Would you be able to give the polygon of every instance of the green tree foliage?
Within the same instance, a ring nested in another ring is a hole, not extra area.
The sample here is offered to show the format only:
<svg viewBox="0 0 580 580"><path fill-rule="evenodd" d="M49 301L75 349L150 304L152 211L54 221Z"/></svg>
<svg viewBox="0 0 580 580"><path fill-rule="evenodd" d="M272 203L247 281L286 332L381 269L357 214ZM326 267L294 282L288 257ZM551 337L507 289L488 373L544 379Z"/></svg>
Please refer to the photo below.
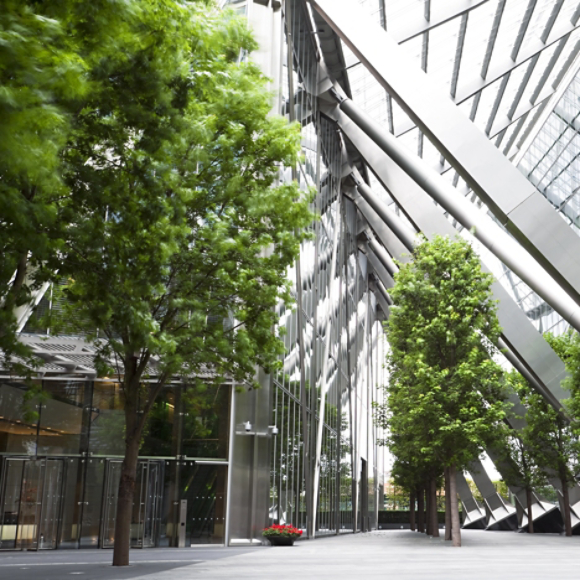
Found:
<svg viewBox="0 0 580 580"><path fill-rule="evenodd" d="M571 328L568 331L558 337L546 332L544 336L550 345L565 364L568 375L562 384L562 387L570 392L570 398L565 402L565 406L568 416L572 422L572 427L576 435L580 437L580 335Z"/></svg>
<svg viewBox="0 0 580 580"><path fill-rule="evenodd" d="M25 2L17 0L4 0L0 9L0 232L0 348L9 363L13 354L24 358L28 351L17 341L15 309L30 302L32 291L42 285L48 274L43 267L47 259L58 251L61 234L57 208L66 191L61 178L62 161L60 155L70 130L70 113L73 103L86 93L85 65L68 38L62 23L43 13L43 2Z"/></svg>
<svg viewBox="0 0 580 580"><path fill-rule="evenodd" d="M378 412L379 422L390 430L388 444L396 459L395 473L407 473L397 483L411 485L426 479L431 480L431 489L436 489L434 483L446 467L450 469L451 495L455 495L455 473L469 464L494 437L496 427L506 417L501 368L491 359L500 331L491 292L492 277L481 270L478 257L467 242L438 237L418 246L411 263L401 266L392 295L395 305L386 329L391 351L388 358L390 381L386 408ZM452 502L454 545L460 545L459 528L456 502Z"/></svg>
<svg viewBox="0 0 580 580"><path fill-rule="evenodd" d="M507 485L524 489L526 493L528 516L528 530L530 534L534 532L532 513L532 506L533 500L532 493L535 488L547 485L548 481L545 472L539 464L534 442L528 439L533 433L530 429L525 428L517 432L506 424L500 426L504 433L497 438L496 450L497 455L502 462L502 474ZM527 399L531 393L529 383L515 370L506 376L507 381L520 399Z"/></svg>
<svg viewBox="0 0 580 580"><path fill-rule="evenodd" d="M26 129L28 142L23 141L23 167L1 165L0 187L12 187L1 203L6 204L8 257L2 264L3 336L14 338L13 305L24 303L30 292L24 283L16 291L9 280L22 258L26 263L24 277L31 272L30 264L65 279L65 321L70 332L72 323L96 344L99 373L118 373L123 387L125 419L125 454L120 483L113 564L128 565L130 523L137 459L147 420L164 385L175 376L192 383L202 372L205 381L217 383L227 374L235 382L253 385L256 364L274 371L284 346L274 333L276 304L292 301L285 273L298 254L303 229L311 222L310 193L300 192L296 184L279 184L280 168L296 164L300 145L300 128L270 114L270 96L265 92L266 80L252 62L239 58L257 47L244 21L218 9L212 0L185 2L174 0L107 0L56 2L40 1L10 4L8 14L0 16L12 69L3 73L14 86L0 94L0 119L13 140L19 140L18 127ZM34 117L46 133L26 123L27 116ZM26 198L28 191L45 192L45 197ZM17 99L18 91L30 95L29 102Z"/></svg>
<svg viewBox="0 0 580 580"><path fill-rule="evenodd" d="M522 439L527 446L530 454L545 479L557 478L560 482L564 508L564 519L566 535L572 535L570 508L569 488L576 483L575 475L580 457L580 445L578 437L577 421L566 414L565 408L558 411L552 407L542 395L533 391L529 388L519 390L520 397L526 409L526 426L522 431Z"/></svg>

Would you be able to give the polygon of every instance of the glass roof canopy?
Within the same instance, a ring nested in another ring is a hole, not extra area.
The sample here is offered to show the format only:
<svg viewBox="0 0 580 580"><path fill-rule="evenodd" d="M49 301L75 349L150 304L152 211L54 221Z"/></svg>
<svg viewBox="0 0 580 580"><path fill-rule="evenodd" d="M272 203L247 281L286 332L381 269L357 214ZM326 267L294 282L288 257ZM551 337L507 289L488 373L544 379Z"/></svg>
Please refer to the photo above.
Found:
<svg viewBox="0 0 580 580"><path fill-rule="evenodd" d="M352 0L386 28L416 60L417 64L449 92L450 98L511 158L517 153L527 135L527 130L536 120L580 50L580 29L576 28L580 17L580 5L576 0ZM442 172L450 168L405 114L343 43L353 99L408 147ZM455 184L459 181L454 171L449 171Z"/></svg>
<svg viewBox="0 0 580 580"><path fill-rule="evenodd" d="M568 223L580 223L580 193L569 174L574 162L580 162L570 134L578 135L580 102L553 104L558 89L568 70L580 67L580 2L572 0L352 0L392 34L415 59L420 67L444 87L458 107L512 160L528 145L526 140L548 107L555 107L550 117L552 126L557 123L562 137L553 144L549 137L542 137L552 145L543 159L538 159L551 145L535 142L529 149L535 151L537 168L526 167L529 178L567 218ZM406 147L447 178L467 196L471 191L439 152L343 43L343 48L353 100ZM567 325L558 314L488 251L477 244L488 265L540 331L551 329L561 333ZM553 173L560 169L560 174L541 187L539 172L549 162ZM371 174L371 185L388 203L394 202ZM485 213L488 208L472 193L471 198ZM555 193L555 181L566 184L563 192ZM564 107L567 113L557 121L551 118ZM527 153L519 166L533 163ZM463 228L450 218L459 231Z"/></svg>

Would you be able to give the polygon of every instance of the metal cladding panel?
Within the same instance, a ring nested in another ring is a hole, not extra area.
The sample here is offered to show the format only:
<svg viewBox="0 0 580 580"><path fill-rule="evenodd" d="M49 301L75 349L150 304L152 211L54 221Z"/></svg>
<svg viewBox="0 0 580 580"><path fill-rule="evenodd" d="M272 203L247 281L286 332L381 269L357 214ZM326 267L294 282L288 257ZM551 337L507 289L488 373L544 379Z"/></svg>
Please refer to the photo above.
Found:
<svg viewBox="0 0 580 580"><path fill-rule="evenodd" d="M456 475L456 481L457 491L460 498L463 503L469 511L475 510L479 510L479 507L464 476L462 472L458 471Z"/></svg>
<svg viewBox="0 0 580 580"><path fill-rule="evenodd" d="M230 464L231 474L229 494L229 540L231 544L241 540L251 540L253 461L253 437L243 433L243 423L247 421L254 422L254 397L257 395L253 392L234 393L234 431Z"/></svg>
<svg viewBox="0 0 580 580"><path fill-rule="evenodd" d="M431 79L417 66L410 56L373 20L360 14L352 18L352 3L348 0L309 0L378 81L391 95L487 205L502 223L512 224L512 231L542 265L578 300L580 294L580 239L568 228L563 228L548 201L540 196L534 201L536 220L526 220L515 210L529 198L536 197L536 189L486 137ZM545 242L538 226L540 219L542 228L549 230L564 252L554 256L550 246L544 247Z"/></svg>
<svg viewBox="0 0 580 580"><path fill-rule="evenodd" d="M365 254L359 251L358 255L359 265L363 279L366 279L367 275L367 258Z"/></svg>
<svg viewBox="0 0 580 580"><path fill-rule="evenodd" d="M509 346L531 372L548 390L552 398L552 403L556 406L563 400L569 398L569 393L562 389L561 383L567 375L564 364L553 350L538 332L525 314L512 299L506 290L499 282L495 282L492 288L495 297L498 301L498 316L502 330L502 335Z"/></svg>
<svg viewBox="0 0 580 580"><path fill-rule="evenodd" d="M254 473L255 488L252 508L253 512L252 523L252 538L262 540L262 529L268 525L269 514L270 460L272 437L269 429L272 419L272 388L270 376L265 374L263 370L259 369L258 378L261 388L255 392L255 423L254 450L255 454Z"/></svg>
<svg viewBox="0 0 580 580"><path fill-rule="evenodd" d="M391 229L386 225L384 221L363 197L358 194L353 192L353 198L354 202L367 222L371 227L375 234L380 237L386 247L392 255L405 256L409 260L409 251Z"/></svg>
<svg viewBox="0 0 580 580"><path fill-rule="evenodd" d="M357 236L357 229L356 225L357 221L357 216L356 207L354 203L348 199L344 200L346 226L350 235Z"/></svg>
<svg viewBox="0 0 580 580"><path fill-rule="evenodd" d="M379 279L387 289L394 286L394 280L389 274L384 266L375 254L367 246L366 250L368 259L372 268L375 272Z"/></svg>
<svg viewBox="0 0 580 580"><path fill-rule="evenodd" d="M255 542L262 542L261 532L268 522L270 442L271 438L268 427L271 417L271 389L269 377L259 370L258 379L261 385L261 389L249 391L245 389L234 394L234 429L232 451L230 458L231 480L229 492L229 544ZM252 424L250 431L246 432L243 424L248 421Z"/></svg>
<svg viewBox="0 0 580 580"><path fill-rule="evenodd" d="M428 238L438 234L453 237L459 234L445 216L441 208L435 205L429 196L357 126L343 113L335 108L325 113L335 119L377 178L392 196L413 225ZM498 316L505 340L528 368L552 394L554 403L568 397L560 386L560 382L566 375L564 364L534 327L523 311L516 304L500 283L494 283L493 288L494 296L499 301Z"/></svg>
<svg viewBox="0 0 580 580"><path fill-rule="evenodd" d="M489 502L491 497L492 502L496 500L497 492L493 484L480 460L479 459L472 462L469 467L469 470L478 489L484 498ZM495 509L501 505L491 505L492 509Z"/></svg>
<svg viewBox="0 0 580 580"><path fill-rule="evenodd" d="M535 229L535 242L541 244L547 258L553 261L565 259L570 270L580 269L580 253L574 246L570 246L567 240L558 234L562 231L569 232L578 241L578 237L568 225L561 214L559 214L553 206L547 202L544 196L536 190L534 194L527 199L510 214L515 218L506 227L515 237L519 238L516 226L523 231ZM546 213L550 219L543 220ZM531 252L529 245L524 243L527 249Z"/></svg>

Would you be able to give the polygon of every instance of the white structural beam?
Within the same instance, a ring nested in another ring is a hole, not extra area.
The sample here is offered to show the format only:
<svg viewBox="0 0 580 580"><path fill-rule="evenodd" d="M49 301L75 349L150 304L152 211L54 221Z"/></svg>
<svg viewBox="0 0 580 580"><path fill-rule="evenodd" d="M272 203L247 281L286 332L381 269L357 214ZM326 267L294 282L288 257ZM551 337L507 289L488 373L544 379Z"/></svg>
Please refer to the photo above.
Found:
<svg viewBox="0 0 580 580"><path fill-rule="evenodd" d="M352 18L351 3L347 0L309 0L315 8L356 55L375 78L391 95L497 218L576 302L580 304L580 240L570 228L562 227L561 218L546 199L454 104L436 83L418 67L410 55L402 48L377 24L367 17Z"/></svg>
<svg viewBox="0 0 580 580"><path fill-rule="evenodd" d="M531 42L523 49L518 52L517 58L512 60L510 56L505 57L504 59L487 72L486 77L477 76L463 86L456 99L456 103L459 104L470 98L477 92L482 90L516 68L524 64L550 46L558 42L575 30L578 27L570 22L563 22L551 32L549 40L545 43L538 39Z"/></svg>
<svg viewBox="0 0 580 580"><path fill-rule="evenodd" d="M380 182L392 197L416 230L421 232L429 239L436 235L455 235L456 231L444 214L444 208L433 204L426 192L386 154L382 149L339 109L333 109L325 112L335 120ZM560 400L566 396L560 385L566 374L564 365L540 334L536 330L526 315L517 305L500 283L496 282L493 286L494 295L498 302L498 315L505 342L543 386L550 402L558 409ZM397 254L397 247L377 229L373 228L383 245L396 252L394 257L400 259L402 254ZM368 219L374 210L369 206L364 218Z"/></svg>
<svg viewBox="0 0 580 580"><path fill-rule="evenodd" d="M475 114L482 90L486 88L518 67L539 56L543 50L557 43L559 43L543 74L530 100L533 104L539 96L547 80L572 33L578 27L567 23L564 27L565 33L552 40L547 44L543 44L539 41L533 43L533 50L528 48L525 52L525 57L519 56L515 63L508 57L502 64L496 67L487 79L479 78L473 80L458 92L453 101L457 105L461 104L474 96L477 101L472 108L471 119L475 119ZM395 126L394 134L398 137L415 128L415 124L412 119L407 118ZM561 78L580 49L580 40L561 69L562 74L557 77L554 83L554 88L558 85Z"/></svg>
<svg viewBox="0 0 580 580"><path fill-rule="evenodd" d="M506 3L506 0L500 0L497 6L488 40L480 74L482 79L486 79L493 52L501 23Z"/></svg>
<svg viewBox="0 0 580 580"><path fill-rule="evenodd" d="M429 7L426 6L425 12L422 20L418 23L414 22L406 26L401 26L399 29L390 31L396 41L400 44L406 42L440 26L458 17L466 15L466 14L490 0L446 0L438 9L436 15L432 16Z"/></svg>
<svg viewBox="0 0 580 580"><path fill-rule="evenodd" d="M517 58L530 22L535 8L538 0L529 0L528 5L525 12L514 43L514 46L511 53L511 59L515 62ZM541 42L545 43L545 39Z"/></svg>
<svg viewBox="0 0 580 580"><path fill-rule="evenodd" d="M490 0L446 0L444 5L438 6L437 15L433 19L431 16L430 3L425 5L424 17L417 22L412 22L408 24L404 24L397 28L392 30L388 28L388 16L385 11L384 0L379 0L379 10L381 26L390 33L397 43L402 44L426 33L454 19L462 16L468 13L489 1ZM349 68L360 64L360 60L349 61Z"/></svg>
<svg viewBox="0 0 580 580"><path fill-rule="evenodd" d="M450 92L452 98L456 98L457 87L463 52L465 41L466 32L468 20L468 13L464 13L461 18L460 27L458 36L451 83Z"/></svg>

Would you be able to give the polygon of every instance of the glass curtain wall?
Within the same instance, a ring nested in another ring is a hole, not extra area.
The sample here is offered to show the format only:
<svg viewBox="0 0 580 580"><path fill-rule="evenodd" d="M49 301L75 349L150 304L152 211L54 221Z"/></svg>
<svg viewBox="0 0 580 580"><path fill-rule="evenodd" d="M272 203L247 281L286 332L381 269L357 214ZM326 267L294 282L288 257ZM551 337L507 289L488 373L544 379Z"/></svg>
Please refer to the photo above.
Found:
<svg viewBox="0 0 580 580"><path fill-rule="evenodd" d="M539 131L520 161L518 168L552 204L563 220L576 233L580 235L580 141L579 137L580 121L580 73L577 73ZM538 297L518 278L511 279L513 290L520 303L528 302L525 309L541 331L549 331L555 334L561 334L570 326L556 312Z"/></svg>
<svg viewBox="0 0 580 580"><path fill-rule="evenodd" d="M285 169L284 179L297 179L302 189L315 187L318 193L312 208L321 218L311 225L312 238L303 243L299 262L289 274L298 307L293 310L280 309L280 327L284 328L287 353L283 361L283 370L274 377L273 421L279 432L274 436L271 456L270 523L293 524L307 530L312 518L307 493L313 493L317 463L319 467L315 525L315 535L331 534L368 528L372 525L378 485L375 434L370 415L378 378L370 367L378 358L378 337L383 331L375 319L376 304L369 293L365 259L358 249L355 211L346 207L341 192L343 145L337 126L318 111L316 95L320 57L309 7L303 0L288 0L282 8L286 35L282 71L282 114L302 124L303 159L298 167ZM367 475L362 486L363 461Z"/></svg>
<svg viewBox="0 0 580 580"><path fill-rule="evenodd" d="M40 380L31 398L28 384L0 379L0 549L44 549L113 546L116 503L124 446L123 441L125 424L122 389L116 381ZM132 530L132 547L176 546L180 502L187 500L186 543L225 543L225 510L231 389L229 385L214 387L173 385L166 388L152 410L140 452Z"/></svg>

